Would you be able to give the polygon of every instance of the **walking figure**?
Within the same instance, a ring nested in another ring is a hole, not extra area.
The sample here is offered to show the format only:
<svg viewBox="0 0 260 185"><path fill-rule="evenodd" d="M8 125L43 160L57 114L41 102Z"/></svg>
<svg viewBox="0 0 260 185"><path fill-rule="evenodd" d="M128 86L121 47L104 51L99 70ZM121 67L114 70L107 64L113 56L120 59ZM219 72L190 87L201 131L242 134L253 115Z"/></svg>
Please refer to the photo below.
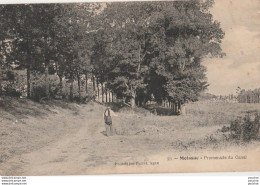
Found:
<svg viewBox="0 0 260 185"><path fill-rule="evenodd" d="M110 107L107 107L104 113L104 118L106 130L106 135L108 136L112 135L112 115L115 116L117 116L111 109Z"/></svg>

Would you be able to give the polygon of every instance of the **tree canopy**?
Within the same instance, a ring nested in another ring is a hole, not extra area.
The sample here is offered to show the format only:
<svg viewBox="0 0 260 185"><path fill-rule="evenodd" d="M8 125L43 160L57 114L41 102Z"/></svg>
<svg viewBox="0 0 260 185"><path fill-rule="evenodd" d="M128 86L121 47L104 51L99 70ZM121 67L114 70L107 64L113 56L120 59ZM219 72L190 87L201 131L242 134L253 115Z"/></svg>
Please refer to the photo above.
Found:
<svg viewBox="0 0 260 185"><path fill-rule="evenodd" d="M223 55L220 45L224 35L219 22L215 21L209 9L215 3L211 0L195 0L191 1L141 2L56 4L0 5L0 24L2 28L0 33L1 45L1 59L1 69L5 57L6 64L16 63L18 69L27 69L28 95L30 97L30 70L45 72L47 76L51 71L59 76L61 81L65 78L72 82L77 79L80 94L81 90L80 80L83 75L86 79L86 84L89 74L99 84L114 93L120 98L124 98L131 101L132 106L141 105L152 99L160 103L165 100L182 103L197 100L200 92L207 88L206 69L201 63L204 57L222 57ZM2 44L10 40L11 51L6 55L6 49Z"/></svg>

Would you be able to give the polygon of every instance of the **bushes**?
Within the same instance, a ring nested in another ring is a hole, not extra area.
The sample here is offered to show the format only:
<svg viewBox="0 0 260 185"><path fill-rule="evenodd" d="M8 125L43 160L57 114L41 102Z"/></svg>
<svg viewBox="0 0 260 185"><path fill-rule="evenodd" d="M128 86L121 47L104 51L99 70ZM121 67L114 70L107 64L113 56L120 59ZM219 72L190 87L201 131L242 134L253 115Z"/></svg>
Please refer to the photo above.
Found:
<svg viewBox="0 0 260 185"><path fill-rule="evenodd" d="M34 101L38 101L39 102L44 99L51 98L55 98L56 95L58 95L59 89L59 82L57 77L50 75L48 77L48 87L46 87L46 78L44 75L40 74L34 74L35 75L32 75L31 83L32 81L31 97ZM48 92L49 94L46 93Z"/></svg>
<svg viewBox="0 0 260 185"><path fill-rule="evenodd" d="M35 101L40 102L42 98L43 98L47 97L46 93L45 86L36 86L32 88L32 99Z"/></svg>
<svg viewBox="0 0 260 185"><path fill-rule="evenodd" d="M19 97L23 94L18 90L16 89L14 84L11 82L5 82L2 87L1 94L2 95L17 97Z"/></svg>
<svg viewBox="0 0 260 185"><path fill-rule="evenodd" d="M73 90L72 88L73 99L70 99L70 84L68 80L64 80L63 78L62 83L59 78L56 74L48 74L47 76L41 72L37 71L31 71L30 78L30 99L39 102L42 100L51 99L63 99L81 103L89 102L91 100L95 99L95 93L92 87L89 88L87 93L85 88L85 86L81 84L81 90L80 92L81 94L79 98L78 85L76 81L73 84ZM27 97L27 77L26 70L10 70L12 71L7 71L3 74L0 74L0 78L2 79L0 86L0 96L26 97Z"/></svg>
<svg viewBox="0 0 260 185"><path fill-rule="evenodd" d="M0 77L2 81L0 88L0 95L3 95L16 97L20 97L22 93L21 92L19 87L17 87L16 83L17 83L15 79L15 75L14 71L10 70L8 70L3 72L2 72Z"/></svg>
<svg viewBox="0 0 260 185"><path fill-rule="evenodd" d="M258 112L256 111L247 111L244 116L241 116L236 119L232 121L229 128L228 127L222 128L222 131L225 132L229 130L231 139L233 139L239 141L243 141L247 142L253 140L257 140L259 137L260 118L260 116Z"/></svg>

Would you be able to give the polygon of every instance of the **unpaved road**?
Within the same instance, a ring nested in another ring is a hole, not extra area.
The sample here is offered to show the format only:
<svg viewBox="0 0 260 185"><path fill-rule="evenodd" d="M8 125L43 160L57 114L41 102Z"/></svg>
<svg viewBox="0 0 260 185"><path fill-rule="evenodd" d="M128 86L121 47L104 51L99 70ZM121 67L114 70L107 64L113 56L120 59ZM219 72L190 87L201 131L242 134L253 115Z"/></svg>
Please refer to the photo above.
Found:
<svg viewBox="0 0 260 185"><path fill-rule="evenodd" d="M252 154L243 150L236 145L230 145L226 142L221 143L221 139L215 142L211 140L211 135L216 133L220 126L200 127L190 123L195 122L192 117L159 117L153 116L144 117L140 114L121 113L115 121L114 126L118 129L122 129L127 125L127 133L107 137L104 133L105 128L102 115L105 108L100 105L94 104L92 105L80 105L78 110L69 110L69 112L59 109L53 109L57 111L55 114L50 114L45 118L34 118L41 119L41 124L47 123L54 124L60 122L57 126L53 125L56 135L51 135L46 140L46 133L50 132L50 127L41 129L41 135L39 135L39 143L42 145L35 146L25 152L19 152L4 161L0 161L0 175L22 176L43 175L79 175L107 173L138 173L159 172L216 171L227 171L259 169L259 165L255 164L255 161L259 161L259 155L257 158L255 153L259 153L259 148ZM193 163L177 160L171 162L167 161L167 156L175 157L179 157L181 152L184 156L191 155L223 155L224 151L228 155L237 155L239 150L239 155L247 155L249 160L246 161L246 167L243 160L225 161L218 161L219 169L213 161L200 161ZM144 165L136 166L116 166L115 163L123 163L125 162L147 162L148 166ZM31 118L22 126L28 128L33 125L28 122L34 122L38 121ZM248 147L248 151L254 150L259 144L258 142ZM213 147L216 146L222 147L214 151L202 151ZM201 148L198 153L189 149L197 148ZM25 144L29 145L28 140L24 140ZM12 125L16 129L19 125ZM31 132L36 130L32 127ZM189 128L187 130L187 124L189 124ZM14 142L14 146L19 145ZM200 165L200 170L196 169ZM160 165L155 164L159 161ZM44 144L41 140L45 140Z"/></svg>
<svg viewBox="0 0 260 185"><path fill-rule="evenodd" d="M136 145L133 139L127 139L127 137L115 135L110 137L104 136L104 124L102 118L102 107L99 107L100 116L97 119L97 111L89 112L89 108L90 107L83 106L80 111L78 119L78 126L76 130L68 131L68 133L64 133L63 137L59 138L56 140L47 144L41 148L31 152L16 156L0 164L0 175L65 175L72 175L89 174L100 166L113 167L115 162L119 159L123 161L131 160L133 156L143 155L147 152L144 150L139 152L138 150L134 149ZM84 112L88 112L85 116Z"/></svg>

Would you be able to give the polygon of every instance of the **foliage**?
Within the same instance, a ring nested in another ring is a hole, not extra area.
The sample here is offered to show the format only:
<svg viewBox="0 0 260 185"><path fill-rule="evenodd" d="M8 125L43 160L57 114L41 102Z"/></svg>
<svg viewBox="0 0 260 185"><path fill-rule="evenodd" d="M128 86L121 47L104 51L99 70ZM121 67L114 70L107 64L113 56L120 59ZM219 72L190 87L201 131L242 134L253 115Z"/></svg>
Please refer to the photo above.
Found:
<svg viewBox="0 0 260 185"><path fill-rule="evenodd" d="M2 95L17 97L20 97L22 93L18 90L16 88L14 84L15 83L5 82L2 87L3 88L1 92L2 92Z"/></svg>
<svg viewBox="0 0 260 185"><path fill-rule="evenodd" d="M111 3L103 13L106 21L106 34L110 35L107 40L110 50L103 46L104 50L106 54L110 52L114 62L107 61L109 67L114 69L107 75L110 77L109 82L114 91L123 92L123 96L128 96L146 101L153 95L158 102L160 102L165 99L182 102L197 100L200 92L204 90L207 86L205 75L206 69L200 64L203 57L215 57L224 55L221 51L220 44L224 34L220 27L218 22L212 20L212 16L208 10L209 6L199 1L191 1L187 2L158 2L148 3L144 2L140 3L131 2L123 3ZM101 40L105 44L105 38Z"/></svg>
<svg viewBox="0 0 260 185"><path fill-rule="evenodd" d="M231 122L230 126L231 138L240 141L249 141L258 139L259 133L260 122L260 118L259 113L258 113L254 111L253 112L251 111L252 112L247 112L245 116L243 117L239 117Z"/></svg>
<svg viewBox="0 0 260 185"><path fill-rule="evenodd" d="M49 4L1 5L0 23L5 28L0 32L1 52L1 64L5 64L6 68L13 66L17 69L27 69L27 97L38 94L36 100L43 96L52 97L51 83L48 76L52 74L57 75L60 81L54 89L62 92L64 78L69 84L69 94L71 101L76 95L80 100L82 96L82 78L87 82L91 77L93 85L93 92L95 93L95 86L102 85L102 91L110 90L120 98L131 101L132 106L145 104L148 100L154 100L160 103L166 100L182 104L189 101L196 101L201 91L205 90L208 86L205 75L206 70L201 64L202 59L206 57L220 57L224 55L221 50L220 45L224 35L219 23L213 19L209 9L213 4L212 0L201 1L195 0L194 1L162 2L149 2L93 3ZM38 75L45 74L45 81L40 86L33 83L31 77L35 71ZM74 92L74 81L77 81L77 96ZM86 85L86 94L90 93Z"/></svg>
<svg viewBox="0 0 260 185"><path fill-rule="evenodd" d="M237 98L239 103L260 103L260 90L259 88L257 89L251 90L247 90L247 91L243 89L238 92L238 94Z"/></svg>
<svg viewBox="0 0 260 185"><path fill-rule="evenodd" d="M36 101L40 102L41 100L50 98L54 98L58 95L59 91L59 83L57 77L51 75L47 77L48 79L48 87L46 87L46 76L42 74L35 72L33 72L31 76L32 88L32 93L31 91L32 96L31 98ZM46 88L48 88L49 96L46 92Z"/></svg>

